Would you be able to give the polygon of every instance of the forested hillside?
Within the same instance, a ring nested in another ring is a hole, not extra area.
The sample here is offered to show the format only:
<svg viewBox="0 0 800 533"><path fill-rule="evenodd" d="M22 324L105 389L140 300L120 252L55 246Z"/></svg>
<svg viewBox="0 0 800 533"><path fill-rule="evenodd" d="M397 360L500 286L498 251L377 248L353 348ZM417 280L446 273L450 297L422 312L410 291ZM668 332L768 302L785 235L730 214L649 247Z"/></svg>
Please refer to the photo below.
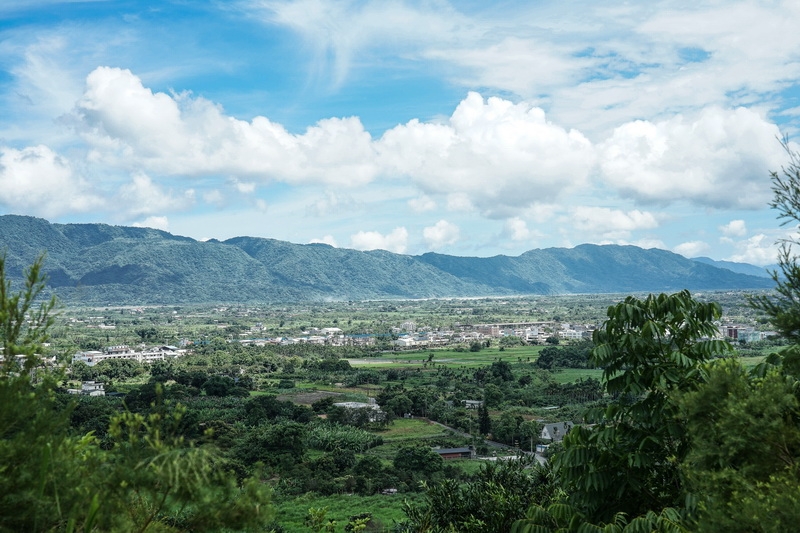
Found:
<svg viewBox="0 0 800 533"><path fill-rule="evenodd" d="M45 267L49 286L66 303L125 304L161 303L343 300L621 292L769 288L773 281L703 264L663 250L613 245L582 245L571 249L557 248L530 251L516 257L500 256L486 258L460 257L429 253L414 257L380 250L365 252L319 244L302 245L268 239L245 237L203 242L157 230L96 224L53 224L38 218L9 215L0 217L0 246L5 252L9 277L20 281L24 267L32 263L40 253L47 252Z"/></svg>

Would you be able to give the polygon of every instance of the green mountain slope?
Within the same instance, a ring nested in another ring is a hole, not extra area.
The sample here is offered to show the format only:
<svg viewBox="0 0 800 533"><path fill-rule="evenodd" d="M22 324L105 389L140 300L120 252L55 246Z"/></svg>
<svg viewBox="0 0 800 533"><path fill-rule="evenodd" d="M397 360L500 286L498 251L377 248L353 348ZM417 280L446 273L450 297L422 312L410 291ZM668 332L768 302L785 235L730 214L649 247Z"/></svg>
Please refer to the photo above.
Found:
<svg viewBox="0 0 800 533"><path fill-rule="evenodd" d="M108 305L204 302L258 302L342 300L541 294L619 292L762 288L772 287L772 280L738 273L697 262L663 250L645 250L637 247L582 245L571 249L555 248L529 251L517 257L501 256L486 258L458 257L431 253L413 257L379 250L364 252L318 244L299 245L271 239L239 237L222 242L214 240L203 242L147 228L118 227L101 224L54 224L32 217L0 215L0 250L5 250L10 278L20 280L24 269L43 251L47 252L46 266L52 288L65 302Z"/></svg>
<svg viewBox="0 0 800 533"><path fill-rule="evenodd" d="M771 278L771 272L778 269L778 264L761 267L745 263L741 263L728 261L720 261L705 257L696 257L691 260L720 268L727 269L739 273L768 278Z"/></svg>

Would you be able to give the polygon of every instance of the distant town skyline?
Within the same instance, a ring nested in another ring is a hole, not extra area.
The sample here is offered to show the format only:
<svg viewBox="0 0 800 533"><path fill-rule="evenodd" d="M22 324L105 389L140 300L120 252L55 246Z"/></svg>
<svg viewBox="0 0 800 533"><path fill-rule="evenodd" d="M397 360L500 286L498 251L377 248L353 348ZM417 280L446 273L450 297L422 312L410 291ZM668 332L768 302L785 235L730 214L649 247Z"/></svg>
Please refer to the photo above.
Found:
<svg viewBox="0 0 800 533"><path fill-rule="evenodd" d="M763 265L777 262L777 240L796 232L796 225L782 226L771 208L770 171L779 171L789 157L779 141L785 135L796 150L800 107L800 3L787 1L648 2L546 2L261 0L180 2L7 0L0 9L0 214L34 215L56 222L95 222L152 227L199 239L257 236L299 243L323 242L340 247L418 254L430 251L463 256L517 255L531 249L609 243L661 248L682 254Z"/></svg>

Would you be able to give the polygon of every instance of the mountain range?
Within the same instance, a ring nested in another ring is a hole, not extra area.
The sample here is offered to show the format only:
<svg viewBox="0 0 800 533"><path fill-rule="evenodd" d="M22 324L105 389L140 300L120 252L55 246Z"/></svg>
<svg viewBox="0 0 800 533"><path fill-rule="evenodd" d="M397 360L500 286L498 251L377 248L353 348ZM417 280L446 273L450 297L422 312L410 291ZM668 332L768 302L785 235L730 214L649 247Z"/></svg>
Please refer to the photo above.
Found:
<svg viewBox="0 0 800 533"><path fill-rule="evenodd" d="M763 289L775 286L766 276L739 272L700 260L695 261L665 250L613 245L582 245L571 248L534 249L519 256L462 257L431 253L414 256L381 251L359 251L320 244L297 244L265 238L237 237L222 241L199 241L155 229L94 224L57 224L29 216L0 215L0 251L5 250L7 275L13 283L22 279L23 271L44 251L49 286L66 304L127 305L227 302L271 302L493 296L539 294L665 292L680 290Z"/></svg>

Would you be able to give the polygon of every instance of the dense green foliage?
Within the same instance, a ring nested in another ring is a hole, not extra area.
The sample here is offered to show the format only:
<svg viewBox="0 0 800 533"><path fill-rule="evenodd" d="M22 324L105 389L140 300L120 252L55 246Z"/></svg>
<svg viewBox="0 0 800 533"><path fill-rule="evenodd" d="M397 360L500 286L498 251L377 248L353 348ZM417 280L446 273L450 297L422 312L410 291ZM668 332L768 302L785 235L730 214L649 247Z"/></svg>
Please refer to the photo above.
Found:
<svg viewBox="0 0 800 533"><path fill-rule="evenodd" d="M713 322L722 314L718 305L697 302L686 291L672 295L650 296L643 300L630 297L610 309L605 326L595 332L591 363L604 368L603 378L606 391L616 399L606 408L589 414L586 420L596 425L591 428L578 427L565 437L565 451L555 456L554 465L573 505L593 520L611 520L618 511L637 516L651 510L680 504L684 494L678 465L687 452L688 441L685 428L678 417L674 395L692 388L703 381L702 363L716 356L724 355L731 348L725 341L703 338L715 336L716 328Z"/></svg>
<svg viewBox="0 0 800 533"><path fill-rule="evenodd" d="M554 479L548 471L538 467L530 468L526 461L511 461L485 464L474 479L464 483L449 479L428 488L425 493L425 501L420 505L408 506L406 512L408 519L401 530L418 533L442 533L454 531L468 533L507 532L515 521L522 518L526 509L532 504L548 504L556 493Z"/></svg>
<svg viewBox="0 0 800 533"><path fill-rule="evenodd" d="M270 517L269 488L255 478L239 483L215 450L186 441L180 431L184 409L160 402L146 415L123 410L110 416L106 438L102 446L92 434L73 433L69 427L73 403L57 393L56 376L42 368L37 355L47 337L52 303L46 303L30 314L35 297L42 291L44 284L38 260L28 271L26 283L20 293L11 292L4 278L4 260L0 257L0 306L5 356L0 374L0 531L161 531L178 530L209 531L250 529L264 524ZM14 355L24 356L21 366Z"/></svg>

